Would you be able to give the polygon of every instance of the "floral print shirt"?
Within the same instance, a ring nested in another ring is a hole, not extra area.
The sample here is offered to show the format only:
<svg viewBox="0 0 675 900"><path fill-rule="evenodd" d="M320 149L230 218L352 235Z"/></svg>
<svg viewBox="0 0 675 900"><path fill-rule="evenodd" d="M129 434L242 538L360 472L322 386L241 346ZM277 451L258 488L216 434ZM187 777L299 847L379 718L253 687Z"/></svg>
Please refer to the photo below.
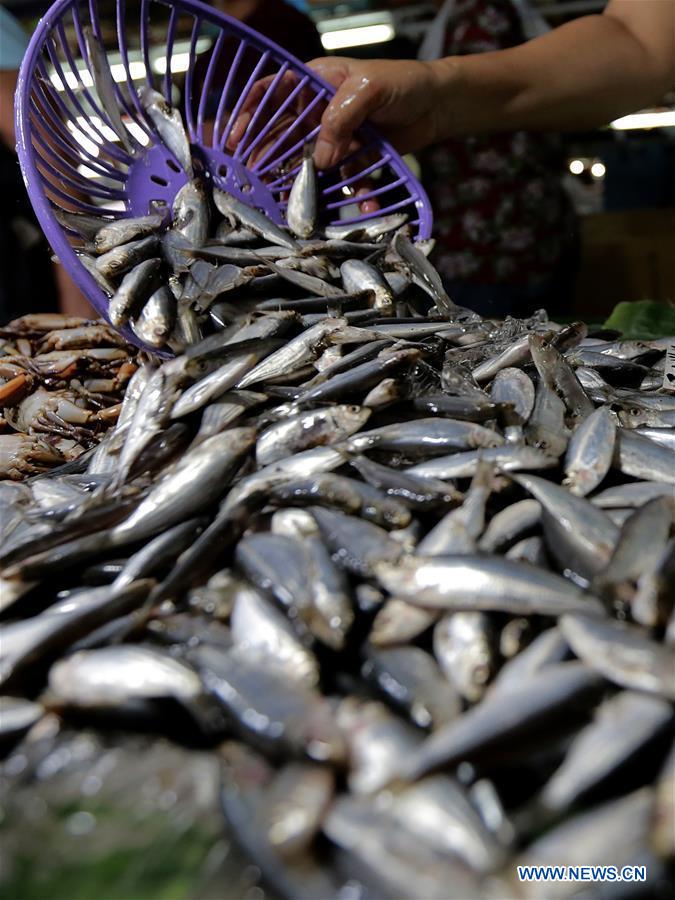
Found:
<svg viewBox="0 0 675 900"><path fill-rule="evenodd" d="M561 182L563 161L558 139L553 135L521 132L485 136L454 138L428 149L421 155L422 177L434 210L436 246L434 261L444 279L487 284L537 284L554 274L566 251L575 241L575 215ZM510 0L458 0L446 34L444 55L459 55L503 49L525 41L520 19Z"/></svg>

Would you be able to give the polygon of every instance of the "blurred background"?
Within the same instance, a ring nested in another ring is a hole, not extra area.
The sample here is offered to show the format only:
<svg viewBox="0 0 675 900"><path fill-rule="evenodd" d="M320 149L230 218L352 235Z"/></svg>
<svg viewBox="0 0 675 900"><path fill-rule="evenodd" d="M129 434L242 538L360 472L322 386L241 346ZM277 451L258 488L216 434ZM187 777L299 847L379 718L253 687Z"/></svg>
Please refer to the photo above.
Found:
<svg viewBox="0 0 675 900"><path fill-rule="evenodd" d="M577 215L573 241L568 240L558 267L550 266L547 275L564 283L561 298L554 298L548 306L556 314L563 304L565 314L599 321L621 301L650 300L665 303L675 300L675 269L671 259L675 238L675 95L664 97L661 106L629 115L597 131L561 135L555 146L546 148L546 180L561 183ZM312 0L221 0L214 5L258 29L305 60L324 53L369 58L415 58L441 3L398 0L357 0L335 3ZM445 26L447 39L442 52L469 52L514 44L548 27L554 27L577 16L601 11L606 3L601 0L499 0L495 8L512 3L523 32L515 37L489 19L497 15L488 0L456 0ZM451 229L454 199L468 167L455 172L429 157L411 161L426 184L440 229ZM2 4L17 18L29 35L48 4L31 0L15 0ZM549 230L571 231L561 212L550 216ZM535 244L543 244L549 237L535 216L532 223ZM113 13L113 3L99 2L102 24ZM186 58L185 48L176 43L172 70L179 70L181 54ZM456 262L442 274L451 281L458 275ZM129 0L127 7L130 16L141 0ZM208 56L209 40L204 38L202 52ZM470 169L472 144L465 148ZM428 166L436 166L431 179ZM541 146L534 148L541 158Z"/></svg>

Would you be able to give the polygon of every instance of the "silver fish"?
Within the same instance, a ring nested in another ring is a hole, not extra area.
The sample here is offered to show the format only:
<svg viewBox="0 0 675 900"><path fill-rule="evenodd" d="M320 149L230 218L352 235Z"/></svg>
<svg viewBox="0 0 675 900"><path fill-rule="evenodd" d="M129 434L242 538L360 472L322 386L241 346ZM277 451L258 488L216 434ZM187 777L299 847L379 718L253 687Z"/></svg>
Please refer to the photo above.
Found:
<svg viewBox="0 0 675 900"><path fill-rule="evenodd" d="M123 325L143 307L160 288L160 277L161 261L157 259L149 259L138 265L125 275L119 287L110 301L108 308L108 315L112 323L118 327ZM150 335L154 340L154 334Z"/></svg>
<svg viewBox="0 0 675 900"><path fill-rule="evenodd" d="M312 584L311 597L311 610L308 616L308 626L314 636L328 646L338 650L342 649L355 618L347 580L341 569L334 564L326 547L318 535L313 532L304 536L305 547L309 558L309 575Z"/></svg>
<svg viewBox="0 0 675 900"><path fill-rule="evenodd" d="M460 310L449 297L437 272L424 255L400 230L395 236L393 242L393 247L397 254L408 264L424 290L428 292L437 305L438 309L449 318L455 316Z"/></svg>
<svg viewBox="0 0 675 900"><path fill-rule="evenodd" d="M528 443L552 456L559 457L565 452L569 439L569 432L565 424L565 405L555 392L546 384L544 380L540 379L536 387L534 407L525 430L526 438Z"/></svg>
<svg viewBox="0 0 675 900"><path fill-rule="evenodd" d="M575 496L564 488L536 476L528 475L514 475L513 479L527 490L542 506L542 519L548 549L561 564L585 578L590 578L600 572L607 564L618 540L619 531L605 513L583 498Z"/></svg>
<svg viewBox="0 0 675 900"><path fill-rule="evenodd" d="M549 388L556 391L565 404L569 413L575 420L580 421L592 413L594 409L593 404L586 394L573 369L552 343L548 343L545 337L539 334L531 334L529 338L531 355L542 381L546 383Z"/></svg>
<svg viewBox="0 0 675 900"><path fill-rule="evenodd" d="M438 833L427 842L425 838L392 817L386 806L366 798L343 794L336 799L323 823L323 829L330 841L345 853L348 867L368 884L373 897L405 897L422 896L431 900L464 900L468 897L479 896L480 888L478 880L454 854L437 851ZM443 819L444 826L451 817L449 812Z"/></svg>
<svg viewBox="0 0 675 900"><path fill-rule="evenodd" d="M418 544L417 552L426 556L434 556L471 553L476 551L476 541L484 529L486 505L492 491L494 471L492 464L481 461L477 467L469 489L461 506L447 513L425 536Z"/></svg>
<svg viewBox="0 0 675 900"><path fill-rule="evenodd" d="M102 274L98 267L96 258L82 251L77 251L76 256L82 265L95 281L100 289L111 298L115 292L116 288L112 281L107 277Z"/></svg>
<svg viewBox="0 0 675 900"><path fill-rule="evenodd" d="M568 580L554 574L538 570L528 565L488 556L463 555L455 557L405 557L396 563L378 562L374 567L376 575L385 588L395 596L404 598L409 602L429 609L501 611L520 614L560 615L567 611L599 612L601 607L598 601L589 595L585 595Z"/></svg>
<svg viewBox="0 0 675 900"><path fill-rule="evenodd" d="M289 675L312 687L317 685L319 678L318 662L311 651L302 645L287 618L253 587L243 584L235 590L234 601L231 617L231 628L234 644L252 659L258 657L263 661L271 661L288 670Z"/></svg>
<svg viewBox="0 0 675 900"><path fill-rule="evenodd" d="M493 685L492 690L494 694L503 689L517 688L537 678L540 671L549 666L565 661L570 655L569 647L559 628L554 626L545 630L534 639L523 651L507 662L499 672Z"/></svg>
<svg viewBox="0 0 675 900"><path fill-rule="evenodd" d="M493 463L500 472L547 469L556 467L557 460L541 450L531 447L509 444L504 446L491 447L440 457L417 464L405 470L408 474L425 478L444 479L472 477L481 461Z"/></svg>
<svg viewBox="0 0 675 900"><path fill-rule="evenodd" d="M507 741L518 741L528 730L537 729L542 721L550 720L556 713L563 714L572 700L580 706L594 703L603 680L581 662L569 662L550 666L540 671L536 679L505 689L495 690L487 694L484 700L426 739L416 751L399 760L397 774L405 778L417 778L441 766L445 767L464 759L471 759L474 754L503 749Z"/></svg>
<svg viewBox="0 0 675 900"><path fill-rule="evenodd" d="M605 780L637 753L642 751L665 731L673 718L673 709L665 700L631 691L622 691L599 707L594 721L580 732L572 743L561 766L556 770L543 789L540 799L546 808L558 811L566 809Z"/></svg>
<svg viewBox="0 0 675 900"><path fill-rule="evenodd" d="M259 659L252 661L240 653L203 645L194 652L194 661L201 673L206 686L231 714L243 731L258 741L272 748L285 748L297 753L303 753L316 761L341 763L345 756L344 741L325 701L317 692L289 676L285 669L264 663Z"/></svg>
<svg viewBox="0 0 675 900"><path fill-rule="evenodd" d="M645 437L625 429L619 429L617 433L617 440L614 455L613 465L623 473L639 479L657 480L671 484L675 484L675 451L654 442Z"/></svg>
<svg viewBox="0 0 675 900"><path fill-rule="evenodd" d="M157 214L150 214L146 216L121 218L102 226L96 233L94 237L94 246L99 254L107 252L122 244L128 243L133 240L154 234L160 230L164 223L164 216Z"/></svg>
<svg viewBox="0 0 675 900"><path fill-rule="evenodd" d="M92 214L71 212L71 211L55 208L54 211L54 216L61 225L68 230L76 233L88 242L92 242L102 227L107 224L112 224L111 220L101 216Z"/></svg>
<svg viewBox="0 0 675 900"><path fill-rule="evenodd" d="M318 831L332 799L335 785L333 773L326 767L305 763L290 763L281 770L265 793L267 836L272 846L282 855L291 858L295 857L299 852L307 850Z"/></svg>
<svg viewBox="0 0 675 900"><path fill-rule="evenodd" d="M244 744L228 741L217 750L223 762L222 805L229 828L233 829L247 856L262 874L266 882L274 884L281 895L306 900L318 897L334 896L339 890L338 876L314 860L308 849L326 806L330 803L333 787L332 776L327 768L305 763L286 764L277 774L262 756Z"/></svg>
<svg viewBox="0 0 675 900"><path fill-rule="evenodd" d="M393 715L384 705L378 702L365 702L353 697L347 697L340 703L336 713L336 721L344 737L348 750L350 763L349 786L352 792L358 794L371 794L385 787L393 777L403 759L415 751L422 741L422 733Z"/></svg>
<svg viewBox="0 0 675 900"><path fill-rule="evenodd" d="M480 700L494 672L496 663L495 654L495 637L493 624L487 614L480 612L457 612L444 615L435 626L433 636L434 655L447 677L465 699L472 703Z"/></svg>
<svg viewBox="0 0 675 900"><path fill-rule="evenodd" d="M135 334L145 343L154 348L162 347L174 328L176 309L174 300L166 287L159 287L145 303L138 317L131 320L131 327Z"/></svg>
<svg viewBox="0 0 675 900"><path fill-rule="evenodd" d="M531 379L520 369L508 367L500 370L492 380L490 387L490 396L497 403L512 404L521 424L526 424L533 409L535 398L535 389Z"/></svg>
<svg viewBox="0 0 675 900"><path fill-rule="evenodd" d="M336 443L350 436L367 422L371 412L368 408L344 405L337 405L329 409L303 412L285 419L269 427L258 438L256 449L256 459L260 465L266 465L290 455L294 452L309 449L318 445Z"/></svg>
<svg viewBox="0 0 675 900"><path fill-rule="evenodd" d="M639 481L608 488L590 498L594 505L604 509L628 507L635 508L640 506L652 499L663 496L675 499L675 486L669 483L654 481Z"/></svg>
<svg viewBox="0 0 675 900"><path fill-rule="evenodd" d="M376 646L387 646L401 644L413 639L426 631L437 621L439 614L437 610L430 610L415 606L402 599L394 598L388 600L377 613L370 634L370 640Z"/></svg>
<svg viewBox="0 0 675 900"><path fill-rule="evenodd" d="M329 319L307 329L295 338L288 342L286 346L272 353L250 371L238 384L237 388L243 388L253 384L295 371L318 357L326 345L331 341L332 337L341 331L347 324L345 319Z"/></svg>
<svg viewBox="0 0 675 900"><path fill-rule="evenodd" d="M185 391L175 403L171 411L171 419L179 419L203 407L229 390L239 383L245 375L251 371L258 361L259 353L252 351L244 351L239 353L234 353L224 364L208 374Z"/></svg>
<svg viewBox="0 0 675 900"><path fill-rule="evenodd" d="M527 499L509 505L493 516L478 543L480 550L487 552L495 552L503 549L515 540L521 537L540 523L541 519L541 505L537 500Z"/></svg>
<svg viewBox="0 0 675 900"><path fill-rule="evenodd" d="M318 189L317 178L310 145L308 143L299 172L296 176L288 198L288 203L286 213L288 224L292 232L299 238L309 239L315 230L316 226L318 207Z"/></svg>
<svg viewBox="0 0 675 900"><path fill-rule="evenodd" d="M675 428L671 427L675 424L675 415L673 415L672 422L669 422L667 427L637 427L636 433L666 447L675 452Z"/></svg>
<svg viewBox="0 0 675 900"><path fill-rule="evenodd" d="M106 53L101 43L91 27L87 25L82 29L95 87L101 103L102 111L108 118L108 122L128 152L133 155L135 151L124 123L120 112L115 85Z"/></svg>
<svg viewBox="0 0 675 900"><path fill-rule="evenodd" d="M142 392L130 414L127 431L112 486L113 489L123 483L141 453L154 437L169 421L172 408L177 396L182 377L173 365L165 365L153 372L143 386Z"/></svg>
<svg viewBox="0 0 675 900"><path fill-rule="evenodd" d="M376 240L383 236L396 230L406 223L407 217L403 212L386 216L367 220L362 222L327 226L324 230L325 235L328 240Z"/></svg>
<svg viewBox="0 0 675 900"><path fill-rule="evenodd" d="M188 452L155 486L130 516L112 530L109 536L111 543L122 543L147 537L164 528L190 517L213 503L223 493L242 458L255 441L255 430L251 428L239 428L207 439Z"/></svg>
<svg viewBox="0 0 675 900"><path fill-rule="evenodd" d="M580 614L561 616L560 628L575 653L591 667L613 682L627 688L655 693L671 700L675 699L675 657L670 649L649 639L641 628L595 618Z"/></svg>
<svg viewBox="0 0 675 900"><path fill-rule="evenodd" d="M45 711L43 705L19 697L3 696L0 699L0 743L19 738L43 718Z"/></svg>
<svg viewBox="0 0 675 900"><path fill-rule="evenodd" d="M467 794L456 780L442 775L428 777L394 794L391 811L392 817L442 855L457 856L475 871L481 873L492 871L498 867L503 859L503 852L483 823Z"/></svg>
<svg viewBox="0 0 675 900"><path fill-rule="evenodd" d="M616 418L608 407L602 406L589 415L574 432L569 442L565 458L565 483L573 494L585 496L598 487L611 468L616 434Z"/></svg>
<svg viewBox="0 0 675 900"><path fill-rule="evenodd" d="M372 576L376 568L386 560L393 564L400 558L403 548L381 528L371 523L336 511L314 507L312 512L319 526L320 531L336 562L348 571L361 576Z"/></svg>
<svg viewBox="0 0 675 900"><path fill-rule="evenodd" d="M495 356L490 358L475 368L472 372L473 379L479 384L489 382L502 370L527 361L530 357L529 335L524 335L513 342L504 350Z"/></svg>
<svg viewBox="0 0 675 900"><path fill-rule="evenodd" d="M344 262L340 268L343 286L346 292L353 292L366 290L372 292L374 297L374 308L383 315L389 315L393 312L394 300L393 294L389 285L377 268L362 260L351 259Z"/></svg>
<svg viewBox="0 0 675 900"><path fill-rule="evenodd" d="M231 220L235 220L240 225L256 234L261 236L270 243L285 247L293 251L300 251L300 245L282 229L260 211L243 203L233 196L222 190L214 189L213 196L216 207L222 215Z"/></svg>
<svg viewBox="0 0 675 900"><path fill-rule="evenodd" d="M190 180L193 176L193 167L189 140L179 111L172 108L163 95L153 89L149 85L145 85L137 92L142 106L162 140L174 156L187 175Z"/></svg>
<svg viewBox="0 0 675 900"><path fill-rule="evenodd" d="M144 261L157 256L159 248L159 240L157 236L152 235L116 247L100 256L96 260L96 267L103 277L107 279L117 278L132 270Z"/></svg>
<svg viewBox="0 0 675 900"><path fill-rule="evenodd" d="M627 865L647 865L650 873L656 871L658 879L664 876L666 870L647 847L647 838L654 802L653 790L649 787L643 787L638 790L577 813L529 844L515 861L519 865L541 865L584 866L589 858L598 866L613 865L620 871ZM577 887L572 881L552 883L547 886L546 896L552 900L565 900L573 898ZM528 900L539 900L542 895L540 885L529 884L522 892Z"/></svg>
<svg viewBox="0 0 675 900"><path fill-rule="evenodd" d="M115 593L106 588L86 591L82 597L55 604L39 615L0 625L0 684L5 685L21 675L26 667L49 658L69 647L77 638L121 613L142 603L147 595L150 585L149 581L137 581Z"/></svg>
<svg viewBox="0 0 675 900"><path fill-rule="evenodd" d="M596 579L596 585L620 587L626 582L636 583L642 574L650 572L659 562L668 541L675 508L666 498L660 497L649 501L630 514L622 528L614 552L605 569Z"/></svg>
<svg viewBox="0 0 675 900"><path fill-rule="evenodd" d="M135 645L120 645L78 652L57 662L51 669L49 675L49 688L58 703L83 708L115 707L132 699L156 699L170 697L183 702L196 700L203 692L201 681L195 672L183 663L150 647Z"/></svg>
<svg viewBox="0 0 675 900"><path fill-rule="evenodd" d="M209 210L208 199L204 184L199 178L188 181L175 195L172 208L174 233L181 235L192 246L200 247L206 242L209 224Z"/></svg>
<svg viewBox="0 0 675 900"><path fill-rule="evenodd" d="M632 615L636 622L649 627L666 626L665 641L672 643L673 628L671 624L675 621L672 588L672 574L675 563L675 539L671 539L663 547L657 558L650 552L646 559L646 564L637 578L637 590L630 602ZM657 533L656 547L661 536ZM657 512L657 520L662 517Z"/></svg>
<svg viewBox="0 0 675 900"><path fill-rule="evenodd" d="M366 661L362 668L363 676L374 682L395 706L403 708L415 725L424 728L436 728L450 721L459 714L461 707L460 695L447 680L432 656L420 648L411 645L385 648L370 647L366 649Z"/></svg>
<svg viewBox="0 0 675 900"><path fill-rule="evenodd" d="M362 452L369 449L395 451L410 455L441 455L450 449L461 450L479 447L492 448L500 446L503 442L502 436L492 430L476 424L437 417L402 422L361 433L347 442L347 446L350 451Z"/></svg>
<svg viewBox="0 0 675 900"><path fill-rule="evenodd" d="M249 391L231 391L222 395L215 401L206 406L203 410L200 426L195 438L195 442L199 442L224 430L248 410L262 403L267 399L266 395Z"/></svg>

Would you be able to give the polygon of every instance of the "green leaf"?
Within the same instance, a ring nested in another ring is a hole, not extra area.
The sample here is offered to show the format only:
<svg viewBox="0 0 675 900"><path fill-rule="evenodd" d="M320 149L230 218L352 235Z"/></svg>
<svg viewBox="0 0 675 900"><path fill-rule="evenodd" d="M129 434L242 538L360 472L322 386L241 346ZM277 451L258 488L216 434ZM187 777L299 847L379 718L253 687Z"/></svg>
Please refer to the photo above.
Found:
<svg viewBox="0 0 675 900"><path fill-rule="evenodd" d="M648 340L662 337L675 336L675 306L657 302L645 300L646 301L621 302L614 309L604 324L604 327L622 332L623 338L628 339Z"/></svg>

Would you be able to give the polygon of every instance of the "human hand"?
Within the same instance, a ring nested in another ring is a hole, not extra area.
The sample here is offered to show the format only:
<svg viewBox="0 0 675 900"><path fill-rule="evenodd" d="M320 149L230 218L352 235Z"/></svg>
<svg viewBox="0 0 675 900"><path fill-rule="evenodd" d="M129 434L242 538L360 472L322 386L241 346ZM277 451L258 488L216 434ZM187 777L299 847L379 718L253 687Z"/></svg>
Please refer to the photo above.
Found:
<svg viewBox="0 0 675 900"><path fill-rule="evenodd" d="M316 143L315 162L319 168L328 168L343 159L353 146L354 133L367 119L377 125L384 136L401 152L415 151L432 143L437 139L438 99L434 70L429 63L409 60L361 60L332 57L314 60L308 65L338 90L322 115L320 132Z"/></svg>

